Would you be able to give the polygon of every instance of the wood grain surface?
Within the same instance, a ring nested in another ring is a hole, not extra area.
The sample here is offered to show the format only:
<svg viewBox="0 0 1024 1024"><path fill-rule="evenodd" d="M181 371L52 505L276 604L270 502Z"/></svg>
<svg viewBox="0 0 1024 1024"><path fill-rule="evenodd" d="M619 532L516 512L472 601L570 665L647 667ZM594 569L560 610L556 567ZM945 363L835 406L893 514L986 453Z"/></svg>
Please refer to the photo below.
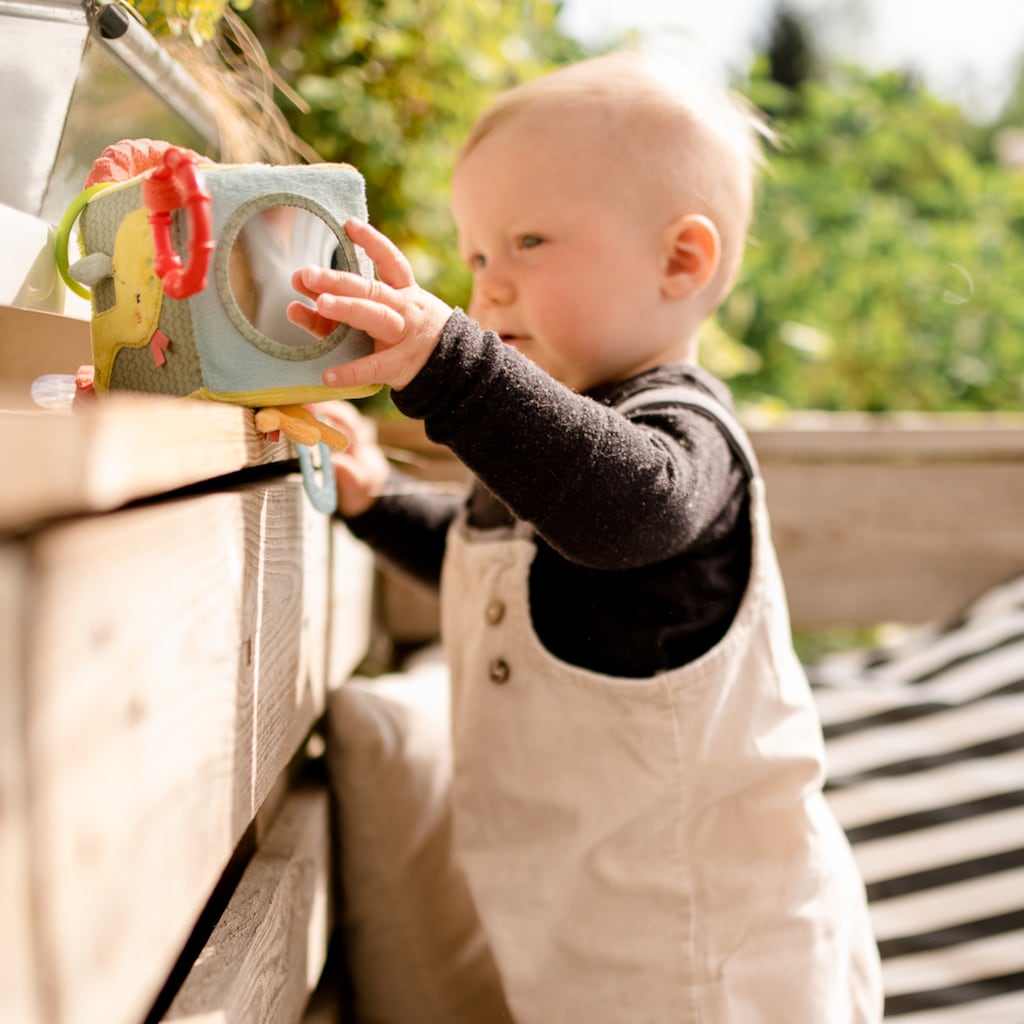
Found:
<svg viewBox="0 0 1024 1024"><path fill-rule="evenodd" d="M33 927L32 892L26 882L31 861L31 848L29 832L24 697L21 680L25 651L27 565L24 551L19 546L0 544L0 951L0 1021L35 1024L41 1021L37 1000L35 964L35 932Z"/></svg>
<svg viewBox="0 0 1024 1024"><path fill-rule="evenodd" d="M161 985L240 838L323 707L323 642L310 642L326 601L326 558L303 560L312 545L326 552L324 519L308 519L301 483L293 481L174 501L56 525L26 541L32 595L23 689L28 747L24 760L30 815L32 895L41 971L47 980L47 1020L62 1024L138 1022Z"/></svg>
<svg viewBox="0 0 1024 1024"><path fill-rule="evenodd" d="M316 987L326 956L330 922L328 899L330 865L328 801L325 788L297 790L288 797L272 829L246 869L226 909L164 1019L182 1024L299 1024L310 997Z"/></svg>
<svg viewBox="0 0 1024 1024"><path fill-rule="evenodd" d="M0 429L5 437L0 452L0 530L26 529L49 517L112 510L126 503L291 457L287 442L269 442L254 427L252 410L217 402L130 394L108 395L74 412L46 411L30 407L26 398L0 392Z"/></svg>

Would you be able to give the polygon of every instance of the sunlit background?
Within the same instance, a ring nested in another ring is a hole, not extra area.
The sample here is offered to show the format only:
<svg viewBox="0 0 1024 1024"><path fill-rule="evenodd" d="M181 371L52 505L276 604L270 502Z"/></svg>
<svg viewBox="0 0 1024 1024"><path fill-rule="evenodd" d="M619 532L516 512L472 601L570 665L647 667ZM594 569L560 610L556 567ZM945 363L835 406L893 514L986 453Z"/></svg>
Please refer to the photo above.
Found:
<svg viewBox="0 0 1024 1024"><path fill-rule="evenodd" d="M706 326L700 359L729 383L739 404L750 410L991 411L1024 407L1024 0L331 0L131 0L162 45L201 82L201 95L215 105L220 136L215 156L227 162L321 160L353 163L365 177L371 218L405 250L421 282L455 306L468 301L469 277L457 254L447 192L455 153L476 116L498 91L565 63L626 44L668 49L741 93L765 114L779 142L769 148L743 271L731 296ZM64 145L76 159L57 163L45 215L58 217L102 146L137 133L162 136L166 129L147 112L129 126L117 119L146 92L134 87L118 100L105 76L84 74L76 89L83 115L67 117ZM14 181L24 177L17 146Z"/></svg>
<svg viewBox="0 0 1024 1024"><path fill-rule="evenodd" d="M931 88L963 105L971 115L993 116L1014 85L1024 44L1024 3L1016 0L791 0L790 7L801 14L832 57L852 60L876 71L897 67L918 72ZM631 30L649 41L685 44L725 75L746 70L769 30L774 0L634 0L625 4L616 0L565 0L561 21L567 32L592 45L602 45Z"/></svg>

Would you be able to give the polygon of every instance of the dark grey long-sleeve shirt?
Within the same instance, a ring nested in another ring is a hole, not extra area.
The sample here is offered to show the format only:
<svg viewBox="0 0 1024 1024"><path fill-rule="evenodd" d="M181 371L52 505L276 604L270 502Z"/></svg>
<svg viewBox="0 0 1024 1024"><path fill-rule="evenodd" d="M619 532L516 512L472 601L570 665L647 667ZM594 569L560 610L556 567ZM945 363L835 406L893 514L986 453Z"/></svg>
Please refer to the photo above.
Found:
<svg viewBox="0 0 1024 1024"><path fill-rule="evenodd" d="M668 386L693 388L731 407L727 388L707 372L693 365L668 365L581 395L569 390L457 310L446 326L436 350L416 378L392 398L402 413L423 420L428 437L449 447L476 476L468 501L469 522L478 529L503 528L520 518L535 530L537 550L530 577L531 616L539 638L552 653L570 663L616 676L644 677L694 660L724 635L738 607L749 574L751 547L746 471L718 425L702 413L681 406L638 409L626 418L613 407L639 391ZM435 586L439 580L447 530L463 499L403 489L382 496L369 511L348 521L353 532L402 569Z"/></svg>

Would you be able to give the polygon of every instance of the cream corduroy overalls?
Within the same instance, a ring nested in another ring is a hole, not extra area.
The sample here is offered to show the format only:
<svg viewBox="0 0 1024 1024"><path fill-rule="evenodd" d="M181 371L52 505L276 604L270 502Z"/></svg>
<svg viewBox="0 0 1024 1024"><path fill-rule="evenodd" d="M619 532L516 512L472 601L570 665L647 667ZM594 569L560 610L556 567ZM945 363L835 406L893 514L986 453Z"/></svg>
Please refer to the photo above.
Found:
<svg viewBox="0 0 1024 1024"><path fill-rule="evenodd" d="M763 487L749 442L727 409L686 389L659 389L628 400L619 411L670 401L688 405L714 418L751 470L750 497L753 538L751 578L735 619L723 640L697 661L647 679L620 679L566 664L545 650L531 627L528 572L536 550L528 528L474 532L461 515L450 531L442 585L443 633L452 674L455 846L497 961L516 1024L872 1024L881 1018L881 982L863 889L848 844L822 797L823 744L808 682L792 648L787 607L771 539Z"/></svg>

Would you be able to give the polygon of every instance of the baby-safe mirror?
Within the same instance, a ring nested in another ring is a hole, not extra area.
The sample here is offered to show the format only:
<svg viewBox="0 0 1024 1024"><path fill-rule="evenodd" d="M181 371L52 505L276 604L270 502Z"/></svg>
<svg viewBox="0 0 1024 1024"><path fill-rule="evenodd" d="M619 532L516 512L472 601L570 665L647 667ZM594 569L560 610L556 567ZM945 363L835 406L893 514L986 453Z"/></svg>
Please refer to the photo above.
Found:
<svg viewBox="0 0 1024 1024"><path fill-rule="evenodd" d="M326 349L322 342L288 320L287 307L293 301L311 302L292 289L290 282L294 272L308 265L314 265L358 272L352 247L346 236L340 237L323 213L289 203L268 204L264 198L243 207L233 221L237 226L234 237L224 239L229 295L224 296L225 304L240 323L236 323L251 343L262 350L281 358L281 346L289 349L292 358L311 357Z"/></svg>

